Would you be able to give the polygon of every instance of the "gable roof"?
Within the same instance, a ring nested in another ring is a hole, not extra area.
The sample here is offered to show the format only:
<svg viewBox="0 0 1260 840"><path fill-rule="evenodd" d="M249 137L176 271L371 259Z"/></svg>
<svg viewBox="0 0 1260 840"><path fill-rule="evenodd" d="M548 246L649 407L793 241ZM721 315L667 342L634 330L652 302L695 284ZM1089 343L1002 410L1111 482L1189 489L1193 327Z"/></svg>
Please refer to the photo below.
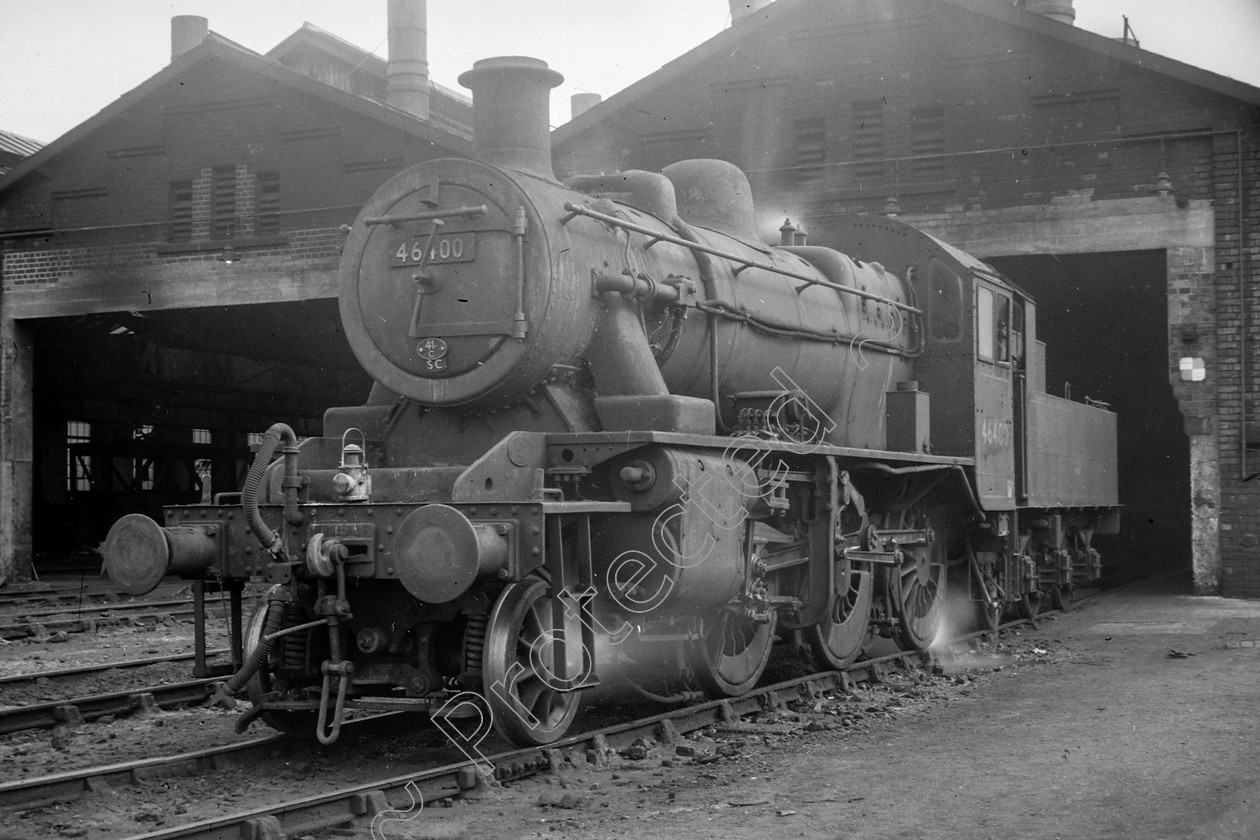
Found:
<svg viewBox="0 0 1260 840"><path fill-rule="evenodd" d="M1260 105L1260 88L1165 56L1015 7L1009 0L930 0L1043 35L1080 48L1251 104ZM730 27L644 78L597 104L553 132L553 145L559 145L581 134L621 109L683 77L711 58L734 50L745 41L754 39L768 24L805 9L831 0L778 0L733 23Z"/></svg>
<svg viewBox="0 0 1260 840"><path fill-rule="evenodd" d="M374 53L363 49L309 22L303 22L302 26L266 53L266 57L283 62L285 58L307 47L313 47L350 63L360 65L365 72L382 77L386 74L387 62Z"/></svg>
<svg viewBox="0 0 1260 840"><path fill-rule="evenodd" d="M307 21L301 27L279 44L266 53L267 57L285 63L285 59L305 50L313 50L325 53L355 67L355 72L361 72L380 81L383 90L387 75L388 61ZM429 79L430 94L453 100L466 107L471 107L472 101L471 96L436 83Z"/></svg>
<svg viewBox="0 0 1260 840"><path fill-rule="evenodd" d="M205 62L229 62L249 72L292 88L299 94L320 99L369 119L413 135L419 139L464 155L471 154L472 145L469 138L432 125L402 110L370 98L353 94L303 75L277 61L254 52L211 31L199 45L175 58L168 66L91 117L27 158L0 179L0 193L139 104L172 81Z"/></svg>
<svg viewBox="0 0 1260 840"><path fill-rule="evenodd" d="M39 150L44 144L30 138L0 129L0 153L23 157L30 156Z"/></svg>

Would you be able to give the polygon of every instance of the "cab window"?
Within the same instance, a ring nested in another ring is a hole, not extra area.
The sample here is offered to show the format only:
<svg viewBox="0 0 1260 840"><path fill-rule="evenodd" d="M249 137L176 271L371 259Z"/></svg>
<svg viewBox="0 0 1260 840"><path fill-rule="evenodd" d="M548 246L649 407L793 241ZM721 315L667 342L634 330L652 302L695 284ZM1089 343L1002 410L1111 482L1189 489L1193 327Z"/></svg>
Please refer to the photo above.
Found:
<svg viewBox="0 0 1260 840"><path fill-rule="evenodd" d="M1010 296L982 286L977 289L976 331L977 335L977 355L981 360L998 363L1007 363L1010 359L1011 323L1012 309Z"/></svg>

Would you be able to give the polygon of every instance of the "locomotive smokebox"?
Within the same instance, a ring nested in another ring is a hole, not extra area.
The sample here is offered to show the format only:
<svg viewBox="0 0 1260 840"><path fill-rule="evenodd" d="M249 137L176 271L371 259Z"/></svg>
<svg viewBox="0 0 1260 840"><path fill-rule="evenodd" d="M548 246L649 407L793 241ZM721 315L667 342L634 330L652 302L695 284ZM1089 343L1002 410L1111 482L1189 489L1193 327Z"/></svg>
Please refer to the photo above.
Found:
<svg viewBox="0 0 1260 840"><path fill-rule="evenodd" d="M549 90L563 82L563 76L538 59L520 56L490 57L475 62L473 69L458 76L459 83L473 91L474 147L476 156L489 163L555 180L551 159L549 112Z"/></svg>

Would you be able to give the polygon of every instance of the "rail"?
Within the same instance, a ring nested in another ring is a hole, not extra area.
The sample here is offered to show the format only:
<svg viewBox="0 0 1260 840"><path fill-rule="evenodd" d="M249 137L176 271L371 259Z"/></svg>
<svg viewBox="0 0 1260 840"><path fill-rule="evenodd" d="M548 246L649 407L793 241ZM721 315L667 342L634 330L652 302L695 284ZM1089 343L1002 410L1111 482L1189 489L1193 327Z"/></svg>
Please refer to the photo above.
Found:
<svg viewBox="0 0 1260 840"><path fill-rule="evenodd" d="M786 706L787 702L817 698L827 691L847 691L855 681L882 682L891 669L927 666L934 657L929 651L906 651L856 663L846 670L817 673L760 688L736 698L717 700L671 710L637 720L566 738L546 746L507 751L487 756L497 781L516 781L555 767L557 761L587 762L590 754L602 755L629 747L637 737L651 736L664 743L711 725L730 725L743 716ZM372 817L388 810L413 811L419 796L425 804L453 797L477 785L477 770L467 761L358 784L337 790L133 836L130 840L174 840L181 837L202 840L237 840L241 837L295 836ZM984 630L952 638L948 644L962 644L974 639L996 634L998 630ZM1031 623L1027 618L1001 625L1004 630Z"/></svg>

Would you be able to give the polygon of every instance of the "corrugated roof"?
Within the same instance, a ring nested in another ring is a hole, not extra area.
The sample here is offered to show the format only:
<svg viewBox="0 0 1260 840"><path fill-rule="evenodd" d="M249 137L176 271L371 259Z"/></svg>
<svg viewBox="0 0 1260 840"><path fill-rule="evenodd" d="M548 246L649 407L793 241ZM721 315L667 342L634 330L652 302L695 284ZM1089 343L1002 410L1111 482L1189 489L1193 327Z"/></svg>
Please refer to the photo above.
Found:
<svg viewBox="0 0 1260 840"><path fill-rule="evenodd" d="M10 153L22 157L28 157L38 151L44 144L40 142L17 134L0 129L0 152Z"/></svg>

